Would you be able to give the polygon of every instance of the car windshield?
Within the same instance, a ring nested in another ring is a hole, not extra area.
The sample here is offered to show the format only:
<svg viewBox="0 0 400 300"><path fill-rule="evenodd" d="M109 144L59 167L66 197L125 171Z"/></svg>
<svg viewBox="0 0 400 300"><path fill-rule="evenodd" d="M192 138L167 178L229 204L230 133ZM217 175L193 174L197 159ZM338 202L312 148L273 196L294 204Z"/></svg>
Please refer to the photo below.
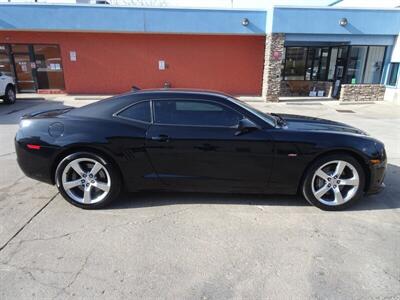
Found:
<svg viewBox="0 0 400 300"><path fill-rule="evenodd" d="M277 121L277 119L273 116L263 112L244 102L238 99L232 97L228 98L236 104L249 111L269 124L274 127L276 127Z"/></svg>

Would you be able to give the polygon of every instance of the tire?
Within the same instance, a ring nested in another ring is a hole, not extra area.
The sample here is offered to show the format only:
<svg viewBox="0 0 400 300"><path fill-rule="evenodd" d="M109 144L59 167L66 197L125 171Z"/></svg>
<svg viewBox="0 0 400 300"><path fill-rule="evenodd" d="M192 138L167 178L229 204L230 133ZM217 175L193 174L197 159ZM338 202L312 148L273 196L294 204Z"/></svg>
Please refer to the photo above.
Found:
<svg viewBox="0 0 400 300"><path fill-rule="evenodd" d="M16 101L16 94L15 89L12 85L8 85L6 88L4 98L3 96L4 102L4 103L9 104L14 104Z"/></svg>
<svg viewBox="0 0 400 300"><path fill-rule="evenodd" d="M55 173L56 183L60 193L67 201L76 206L85 209L95 209L105 207L117 198L121 189L121 179L118 171L113 164L103 157L94 153L86 152L76 152L65 157L58 165Z"/></svg>
<svg viewBox="0 0 400 300"><path fill-rule="evenodd" d="M365 184L365 173L363 168L355 158L346 154L332 154L320 158L313 162L308 169L302 187L302 191L304 196L309 203L323 210L342 210L349 207L363 197Z"/></svg>

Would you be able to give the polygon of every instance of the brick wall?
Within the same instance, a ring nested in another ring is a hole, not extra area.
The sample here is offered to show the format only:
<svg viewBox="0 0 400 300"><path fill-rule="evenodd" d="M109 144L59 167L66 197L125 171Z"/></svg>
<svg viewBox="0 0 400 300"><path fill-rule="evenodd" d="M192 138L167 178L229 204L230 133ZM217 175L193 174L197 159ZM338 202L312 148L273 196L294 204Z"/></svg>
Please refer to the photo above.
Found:
<svg viewBox="0 0 400 300"><path fill-rule="evenodd" d="M385 90L385 86L380 84L341 84L340 99L342 101L379 101L384 99Z"/></svg>
<svg viewBox="0 0 400 300"><path fill-rule="evenodd" d="M261 96L263 64L265 53L265 36L235 35L209 35L110 33L72 32L33 32L0 31L0 43L19 44L56 44L60 46L65 83L66 92L73 94L113 94L129 91L133 85L143 88L162 88L165 82L169 82L173 88L188 88L216 90L236 95ZM159 60L164 60L166 65L165 70L159 70L158 65ZM70 61L70 51L76 52L76 61Z"/></svg>

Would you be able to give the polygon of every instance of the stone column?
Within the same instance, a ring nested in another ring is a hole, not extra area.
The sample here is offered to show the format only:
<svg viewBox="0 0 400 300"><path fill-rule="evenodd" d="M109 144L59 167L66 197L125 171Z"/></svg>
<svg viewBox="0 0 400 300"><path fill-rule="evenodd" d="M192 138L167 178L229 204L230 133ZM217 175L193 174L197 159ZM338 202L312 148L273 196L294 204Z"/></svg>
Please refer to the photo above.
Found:
<svg viewBox="0 0 400 300"><path fill-rule="evenodd" d="M281 64L284 58L283 56L285 35L282 33L271 33L266 36L265 56L263 76L262 91L262 96L264 100L269 101L279 101L280 92L281 76Z"/></svg>

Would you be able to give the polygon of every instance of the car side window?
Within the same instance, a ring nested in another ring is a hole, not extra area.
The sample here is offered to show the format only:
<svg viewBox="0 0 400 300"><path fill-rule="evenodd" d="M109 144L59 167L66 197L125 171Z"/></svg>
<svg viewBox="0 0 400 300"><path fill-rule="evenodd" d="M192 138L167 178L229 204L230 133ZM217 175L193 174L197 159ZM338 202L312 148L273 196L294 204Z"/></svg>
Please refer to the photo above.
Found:
<svg viewBox="0 0 400 300"><path fill-rule="evenodd" d="M143 101L145 102L140 102L129 107L118 113L117 115L124 118L150 123L151 122L150 101Z"/></svg>
<svg viewBox="0 0 400 300"><path fill-rule="evenodd" d="M154 103L155 123L170 125L207 126L221 126L228 127L236 125L243 117L242 115L226 106L211 102L191 100L156 100Z"/></svg>

